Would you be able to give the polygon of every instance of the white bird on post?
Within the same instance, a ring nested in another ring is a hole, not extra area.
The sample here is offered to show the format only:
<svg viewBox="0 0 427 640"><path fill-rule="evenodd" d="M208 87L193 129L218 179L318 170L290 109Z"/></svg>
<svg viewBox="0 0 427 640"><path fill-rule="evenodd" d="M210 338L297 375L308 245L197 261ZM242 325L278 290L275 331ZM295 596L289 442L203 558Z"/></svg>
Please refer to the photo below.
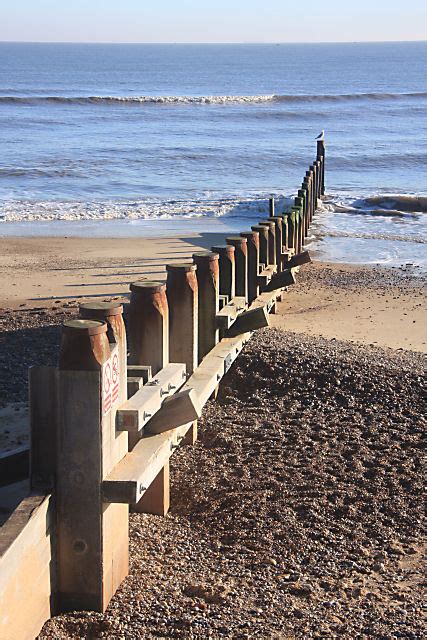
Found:
<svg viewBox="0 0 427 640"><path fill-rule="evenodd" d="M323 129L320 134L317 136L316 140L323 140L324 138L324 133L325 133Z"/></svg>

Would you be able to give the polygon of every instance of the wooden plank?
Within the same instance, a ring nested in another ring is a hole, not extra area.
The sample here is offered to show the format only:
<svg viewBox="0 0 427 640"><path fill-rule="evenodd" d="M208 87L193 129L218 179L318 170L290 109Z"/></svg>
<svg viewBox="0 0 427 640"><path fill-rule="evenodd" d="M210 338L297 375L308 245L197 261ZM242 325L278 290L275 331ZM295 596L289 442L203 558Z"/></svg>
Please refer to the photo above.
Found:
<svg viewBox="0 0 427 640"><path fill-rule="evenodd" d="M170 395L180 388L185 381L186 376L185 371L185 364L181 363L173 363L167 365L149 382L143 386L140 390L118 409L116 418L118 430L136 433L141 432L144 426L160 408L165 397Z"/></svg>
<svg viewBox="0 0 427 640"><path fill-rule="evenodd" d="M0 454L0 486L11 484L23 479L28 478L30 465L30 451L28 446L23 445L13 449L12 451L2 452Z"/></svg>
<svg viewBox="0 0 427 640"><path fill-rule="evenodd" d="M267 285L277 270L275 265L268 265L261 270L258 277L258 283L261 288Z"/></svg>
<svg viewBox="0 0 427 640"><path fill-rule="evenodd" d="M37 637L43 625L54 613L54 595L56 590L55 575L55 558L52 552L55 535L55 521L52 497L40 492L31 495L23 500L0 529L0 638L7 640L32 640Z"/></svg>
<svg viewBox="0 0 427 640"><path fill-rule="evenodd" d="M149 365L127 365L127 375L131 377L141 377L143 380L144 385L152 379L152 367Z"/></svg>
<svg viewBox="0 0 427 640"><path fill-rule="evenodd" d="M133 507L132 511L143 513L148 513L161 516L165 516L169 510L170 502L169 459L159 472L144 494L139 502Z"/></svg>
<svg viewBox="0 0 427 640"><path fill-rule="evenodd" d="M218 327L221 329L228 329L232 324L240 312L246 309L247 307L246 301L244 297L234 297L227 305L223 306L221 310L216 315Z"/></svg>
<svg viewBox="0 0 427 640"><path fill-rule="evenodd" d="M58 406L57 391L58 371L56 367L38 366L29 368L29 401L30 423L30 469L31 487L36 488L49 488L53 487L56 465L57 433L57 418Z"/></svg>
<svg viewBox="0 0 427 640"><path fill-rule="evenodd" d="M112 471L103 482L102 487L103 501L110 502L136 504L140 499L163 467L173 451L171 447L175 442L175 436L172 431L155 435L143 435L132 451L128 453L125 457Z"/></svg>
<svg viewBox="0 0 427 640"><path fill-rule="evenodd" d="M143 387L144 383L143 378L141 377L136 377L132 376L134 377L128 377L127 380L127 397L129 398L133 396L138 391Z"/></svg>

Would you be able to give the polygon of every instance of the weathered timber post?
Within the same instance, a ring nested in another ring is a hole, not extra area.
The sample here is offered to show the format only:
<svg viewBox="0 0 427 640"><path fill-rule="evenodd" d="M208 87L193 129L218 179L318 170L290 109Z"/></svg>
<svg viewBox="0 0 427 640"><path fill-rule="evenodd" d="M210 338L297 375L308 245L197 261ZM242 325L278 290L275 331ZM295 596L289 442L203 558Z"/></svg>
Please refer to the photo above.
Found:
<svg viewBox="0 0 427 640"><path fill-rule="evenodd" d="M300 198L298 201L301 202L300 204L296 205L297 219L298 220L297 231L298 253L302 252L304 240L304 224L303 205Z"/></svg>
<svg viewBox="0 0 427 640"><path fill-rule="evenodd" d="M107 323L107 335L112 349L117 348L117 354L113 355L113 368L111 375L115 382L119 381L119 386L115 388L111 411L109 412L110 420L109 427L105 421L103 437L104 441L103 454L112 457L107 466L114 466L128 452L128 432L116 431L116 407L127 401L127 343L126 332L123 317L123 306L117 302L91 302L80 305L79 311L81 318Z"/></svg>
<svg viewBox="0 0 427 640"><path fill-rule="evenodd" d="M294 250L295 253L298 253L298 229L299 213L297 207L291 207L290 214L288 218L289 230L289 236L290 245Z"/></svg>
<svg viewBox="0 0 427 640"><path fill-rule="evenodd" d="M310 170L306 170L304 181L305 179L307 186L307 195L308 217L308 228L310 227L312 220L313 215L312 204L312 191L313 187L312 178L312 174Z"/></svg>
<svg viewBox="0 0 427 640"><path fill-rule="evenodd" d="M248 303L251 304L253 300L257 298L259 294L259 286L258 282L259 268L259 233L255 231L251 231L247 232L241 232L241 237L246 239L247 243L247 295Z"/></svg>
<svg viewBox="0 0 427 640"><path fill-rule="evenodd" d="M198 364L197 348L198 344L198 290L196 272L197 266L191 262L183 264L170 264L166 266L167 274L167 285L166 289L169 311L169 358L171 362L185 363L187 375L191 375Z"/></svg>
<svg viewBox="0 0 427 640"><path fill-rule="evenodd" d="M269 219L265 219L260 221L259 220L259 225L268 227L268 264L272 265L276 265L276 251L275 228L275 222Z"/></svg>
<svg viewBox="0 0 427 640"><path fill-rule="evenodd" d="M219 310L219 257L217 253L209 252L197 252L192 255L194 262L197 266L198 298L198 357L199 363L218 341L219 335L216 316Z"/></svg>
<svg viewBox="0 0 427 640"><path fill-rule="evenodd" d="M169 362L169 317L165 283L141 280L130 284L131 295L129 309L129 335L130 351L129 364L151 365L153 376Z"/></svg>
<svg viewBox="0 0 427 640"><path fill-rule="evenodd" d="M64 324L59 363L58 405L58 451L56 473L57 558L58 604L60 611L83 610L104 611L115 591L128 572L128 506L124 504L106 504L102 502L101 483L112 469L112 458L103 450L109 448L103 437L111 425L110 413L114 404L114 389L118 382L113 373L113 356L118 354L117 347L112 350L107 336L107 324L92 320L71 320Z"/></svg>
<svg viewBox="0 0 427 640"><path fill-rule="evenodd" d="M277 272L281 271L282 267L282 230L283 222L280 217L273 217L269 219L274 223L275 227L275 253Z"/></svg>
<svg viewBox="0 0 427 640"><path fill-rule="evenodd" d="M247 239L239 236L227 237L225 242L229 245L234 246L235 250L235 295L243 297L247 300L248 294L248 267L247 244Z"/></svg>
<svg viewBox="0 0 427 640"><path fill-rule="evenodd" d="M305 216L305 236L307 236L309 231L310 223L310 202L309 183L309 179L305 176L302 182L301 189L304 198Z"/></svg>
<svg viewBox="0 0 427 640"><path fill-rule="evenodd" d="M289 249L289 238L288 217L288 213L282 213L281 217L282 223L282 247L285 252Z"/></svg>
<svg viewBox="0 0 427 640"><path fill-rule="evenodd" d="M313 214L314 214L317 208L318 186L318 178L316 162L315 162L311 165L310 166L310 170L312 171L313 175Z"/></svg>
<svg viewBox="0 0 427 640"><path fill-rule="evenodd" d="M270 217L274 217L275 215L275 201L274 197L270 197L269 200L269 215Z"/></svg>
<svg viewBox="0 0 427 640"><path fill-rule="evenodd" d="M219 294L222 296L227 296L227 303L235 296L235 247L231 245L226 245L222 246L216 246L212 247L212 252L219 254Z"/></svg>
<svg viewBox="0 0 427 640"><path fill-rule="evenodd" d="M290 208L283 216L284 219L286 216L287 238L287 249L295 249L295 233L294 212Z"/></svg>
<svg viewBox="0 0 427 640"><path fill-rule="evenodd" d="M130 364L145 365L151 366L153 377L169 363L169 312L165 283L141 280L130 284L131 293L129 313ZM169 466L165 465L148 488L138 503L132 506L132 511L144 513L152 513L156 515L165 515L169 508ZM129 449L131 450L140 439L140 435L130 433L129 438Z"/></svg>
<svg viewBox="0 0 427 640"><path fill-rule="evenodd" d="M268 264L268 244L269 230L267 226L263 225L255 225L251 227L251 230L258 233L259 237L259 258L260 268L265 268Z"/></svg>
<svg viewBox="0 0 427 640"><path fill-rule="evenodd" d="M299 191L298 195L295 199L295 203L299 210L299 214L298 237L298 242L299 252L301 251L304 243L305 233L305 219L304 202L304 198L299 196Z"/></svg>
<svg viewBox="0 0 427 640"><path fill-rule="evenodd" d="M315 163L317 171L317 177L318 181L317 188L317 199L320 199L321 195L322 186L321 183L322 178L321 173L322 170L321 165L322 164L320 160L316 160Z"/></svg>
<svg viewBox="0 0 427 640"><path fill-rule="evenodd" d="M304 182L303 182L300 189L298 189L298 198L302 198L301 199L303 214L303 223L302 228L303 234L303 238L305 238L308 232L308 218L309 214L308 214L307 191L306 187Z"/></svg>
<svg viewBox="0 0 427 640"><path fill-rule="evenodd" d="M325 140L317 140L317 160L320 160L321 164L321 177L320 181L321 183L320 190L320 194L322 197L325 193Z"/></svg>

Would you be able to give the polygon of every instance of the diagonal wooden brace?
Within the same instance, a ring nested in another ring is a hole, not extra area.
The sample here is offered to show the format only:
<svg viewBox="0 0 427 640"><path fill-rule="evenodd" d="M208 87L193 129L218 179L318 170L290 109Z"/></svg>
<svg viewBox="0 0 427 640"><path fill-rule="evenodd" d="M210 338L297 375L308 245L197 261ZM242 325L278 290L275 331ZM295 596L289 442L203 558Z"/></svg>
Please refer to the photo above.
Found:
<svg viewBox="0 0 427 640"><path fill-rule="evenodd" d="M228 338L229 337L237 336L252 331L269 326L269 315L266 306L260 306L260 307L243 312L237 318L227 333Z"/></svg>
<svg viewBox="0 0 427 640"><path fill-rule="evenodd" d="M135 434L141 432L144 426L161 407L165 397L171 395L182 386L186 379L185 368L185 364L174 363L167 365L157 373L155 377L148 382L117 410L116 419L116 425L118 430L131 432Z"/></svg>
<svg viewBox="0 0 427 640"><path fill-rule="evenodd" d="M195 390L191 388L177 393L165 399L160 409L149 421L145 426L145 433L159 434L174 428L182 426L197 419L201 416L202 408L198 400Z"/></svg>
<svg viewBox="0 0 427 640"><path fill-rule="evenodd" d="M267 292L277 290L282 288L296 283L293 269L286 269L280 273L276 274L267 285L263 290Z"/></svg>
<svg viewBox="0 0 427 640"><path fill-rule="evenodd" d="M289 261L286 264L287 268L292 268L306 264L311 262L311 258L308 251L304 251L302 252L297 254L291 257Z"/></svg>

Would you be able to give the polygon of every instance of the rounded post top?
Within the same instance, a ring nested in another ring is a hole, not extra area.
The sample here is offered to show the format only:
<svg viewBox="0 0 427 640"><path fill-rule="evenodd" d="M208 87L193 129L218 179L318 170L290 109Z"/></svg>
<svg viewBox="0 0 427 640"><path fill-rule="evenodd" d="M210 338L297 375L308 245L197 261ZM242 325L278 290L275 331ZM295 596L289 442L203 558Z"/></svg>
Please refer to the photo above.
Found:
<svg viewBox="0 0 427 640"><path fill-rule="evenodd" d="M196 263L200 261L200 262L207 261L215 261L219 259L219 254L212 251L202 251L200 252L196 252L192 254L192 258Z"/></svg>
<svg viewBox="0 0 427 640"><path fill-rule="evenodd" d="M77 335L81 335L85 332L90 336L98 335L107 332L107 324L96 320L84 319L72 319L64 322L63 328L63 332L68 335L72 334Z"/></svg>
<svg viewBox="0 0 427 640"><path fill-rule="evenodd" d="M197 265L193 263L189 262L185 262L187 263L177 263L167 264L166 266L166 270L168 273L187 272L193 272L197 270Z"/></svg>
<svg viewBox="0 0 427 640"><path fill-rule="evenodd" d="M165 291L166 287L165 283L157 281L143 280L139 280L134 282L130 284L130 290L132 293L145 295L149 294L160 293Z"/></svg>
<svg viewBox="0 0 427 640"><path fill-rule="evenodd" d="M113 302L92 302L82 303L79 307L81 317L85 319L98 319L102 321L110 316L122 315L123 311L123 307L121 303L112 301Z"/></svg>
<svg viewBox="0 0 427 640"><path fill-rule="evenodd" d="M224 254L234 253L236 248L232 245L221 245L219 246L212 247L212 251L217 253L220 254Z"/></svg>
<svg viewBox="0 0 427 640"><path fill-rule="evenodd" d="M275 221L270 219L264 219L259 221L259 225L263 226L267 226L268 224L271 228L272 227L275 225Z"/></svg>
<svg viewBox="0 0 427 640"><path fill-rule="evenodd" d="M226 240L227 244L229 244L233 246L247 244L247 240L245 237L237 236L230 236L232 237L227 237Z"/></svg>
<svg viewBox="0 0 427 640"><path fill-rule="evenodd" d="M245 231L240 233L240 236L247 239L250 238L252 238L254 236L259 236L259 230L253 228L251 231Z"/></svg>

